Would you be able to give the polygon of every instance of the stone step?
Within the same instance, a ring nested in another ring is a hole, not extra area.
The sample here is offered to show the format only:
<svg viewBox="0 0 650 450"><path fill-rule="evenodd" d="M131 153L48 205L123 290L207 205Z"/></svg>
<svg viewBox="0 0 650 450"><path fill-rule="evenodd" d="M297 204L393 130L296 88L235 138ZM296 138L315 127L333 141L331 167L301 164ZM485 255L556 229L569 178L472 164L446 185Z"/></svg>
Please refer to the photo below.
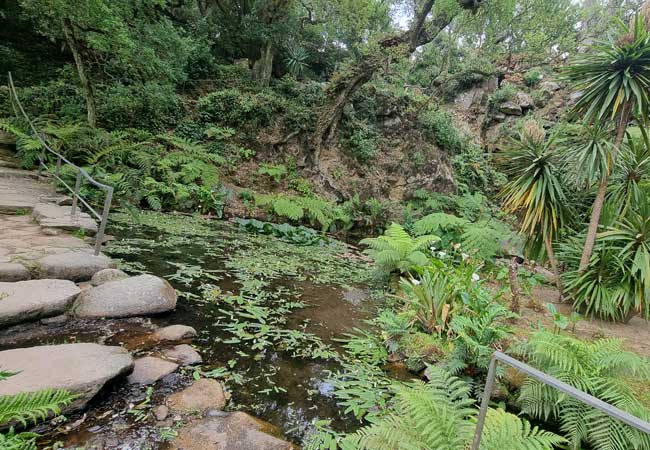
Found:
<svg viewBox="0 0 650 450"><path fill-rule="evenodd" d="M64 407L62 413L66 413L83 408L100 390L108 382L120 376L128 374L133 369L133 357L122 347L100 345L91 343L79 343L77 344L51 345L0 351L0 366L3 370L16 373L0 383L0 395L15 395L21 393L34 392L46 389L64 389L80 396L69 405Z"/></svg>
<svg viewBox="0 0 650 450"><path fill-rule="evenodd" d="M25 178L38 179L38 173L35 171L19 169L8 167L0 167L0 178Z"/></svg>
<svg viewBox="0 0 650 450"><path fill-rule="evenodd" d="M53 279L62 279L76 281L86 281L91 279L94 274L102 270L115 267L115 263L109 258L101 254L97 256L93 255L90 251L73 251L64 253L49 255L38 259L35 263L35 271L38 278Z"/></svg>
<svg viewBox="0 0 650 450"><path fill-rule="evenodd" d="M74 282L66 280L47 279L11 282L0 282L0 328L24 322L32 321L47 317L59 315L65 312L81 292Z"/></svg>
<svg viewBox="0 0 650 450"><path fill-rule="evenodd" d="M88 214L77 208L75 216L72 216L72 207L53 203L38 203L33 207L32 216L42 227L60 229L68 231L75 231L82 230L85 234L90 235L96 234L98 228L95 220Z"/></svg>

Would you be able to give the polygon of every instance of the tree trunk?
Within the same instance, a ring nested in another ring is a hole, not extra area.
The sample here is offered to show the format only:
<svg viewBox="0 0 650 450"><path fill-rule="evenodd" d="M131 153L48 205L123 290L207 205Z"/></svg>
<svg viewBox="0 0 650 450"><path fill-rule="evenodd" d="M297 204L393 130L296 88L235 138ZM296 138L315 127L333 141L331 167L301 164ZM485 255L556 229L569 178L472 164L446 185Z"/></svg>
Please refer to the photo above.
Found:
<svg viewBox="0 0 650 450"><path fill-rule="evenodd" d="M551 240L547 232L544 235L544 243L549 261L551 265L553 271L556 277L556 285L560 295L560 299L564 297L563 288L561 281L559 267L557 261L555 257L553 248Z"/></svg>
<svg viewBox="0 0 650 450"><path fill-rule="evenodd" d="M79 78L84 98L85 98L87 110L87 118L88 124L92 127L96 127L96 110L94 96L94 90L91 82L87 75L85 65L82 58L79 44L75 35L73 25L69 19L63 19L63 29L67 43L73 55Z"/></svg>
<svg viewBox="0 0 650 450"><path fill-rule="evenodd" d="M318 168L320 151L323 143L333 136L337 125L342 115L344 108L363 85L370 81L375 73L383 67L390 58L399 57L404 58L410 56L417 48L434 40L451 22L458 11L449 12L442 12L432 19L428 18L436 0L426 0L416 15L409 30L398 35L390 36L379 41L379 50L364 55L357 63L344 71L335 75L328 88L327 98L320 110L313 136L313 151L311 156L312 164ZM465 8L477 8L481 2L468 2L460 0L460 5Z"/></svg>
<svg viewBox="0 0 650 450"><path fill-rule="evenodd" d="M579 267L579 272L583 272L589 264L594 248L602 210L607 190L610 175L619 150L624 138L632 107L632 101L628 101L624 106L622 111L618 128L609 170L604 176L598 188L598 192L594 201L587 234Z"/></svg>
<svg viewBox="0 0 650 450"><path fill-rule="evenodd" d="M508 266L509 274L509 280L511 292L510 310L518 315L520 312L520 288L518 278L518 270L519 264L515 255L511 260Z"/></svg>
<svg viewBox="0 0 650 450"><path fill-rule="evenodd" d="M260 58L255 61L253 65L253 80L259 85L265 87L269 85L271 79L273 64L273 46L271 41L267 41L264 45L261 50Z"/></svg>

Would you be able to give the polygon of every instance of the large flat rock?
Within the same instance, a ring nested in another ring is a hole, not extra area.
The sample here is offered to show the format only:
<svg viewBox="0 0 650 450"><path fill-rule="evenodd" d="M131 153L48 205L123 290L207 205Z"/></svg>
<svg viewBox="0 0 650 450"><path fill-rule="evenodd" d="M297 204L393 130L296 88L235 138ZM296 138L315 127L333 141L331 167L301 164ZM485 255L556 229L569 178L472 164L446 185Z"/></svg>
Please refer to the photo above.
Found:
<svg viewBox="0 0 650 450"><path fill-rule="evenodd" d="M131 384L136 384L147 385L152 384L177 370L179 366L175 363L158 358L149 356L135 359L134 369L132 373L128 376L127 381Z"/></svg>
<svg viewBox="0 0 650 450"><path fill-rule="evenodd" d="M226 396L220 382L213 379L202 378L196 381L190 386L180 391L173 394L168 398L166 403L170 410L183 413L204 412L209 409L223 410L227 402Z"/></svg>
<svg viewBox="0 0 650 450"><path fill-rule="evenodd" d="M46 256L38 260L36 263L41 278L58 279L65 279L75 281L85 281L90 280L93 275L101 270L115 267L115 263L109 258L103 255L94 256L91 252L73 251Z"/></svg>
<svg viewBox="0 0 650 450"><path fill-rule="evenodd" d="M7 262L1 263L0 261L0 282L11 282L22 281L30 279L31 275L28 269L22 264L15 262Z"/></svg>
<svg viewBox="0 0 650 450"><path fill-rule="evenodd" d="M126 350L120 347L106 346L90 343L54 345L0 351L0 367L4 370L19 373L0 382L0 395L13 395L24 392L33 392L45 389L64 389L80 395L72 404L64 408L63 413L83 408L92 397L108 382L131 371L133 367L133 359Z"/></svg>
<svg viewBox="0 0 650 450"><path fill-rule="evenodd" d="M32 217L43 227L59 229L70 231L82 230L89 235L94 235L97 231L97 223L90 215L81 211L77 208L75 216L71 214L72 210L71 206L64 206L53 203L37 203L34 207L32 213Z"/></svg>
<svg viewBox="0 0 650 450"><path fill-rule="evenodd" d="M0 327L6 326L61 314L66 311L81 291L73 281L44 279L46 280L36 280L13 282L0 282Z"/></svg>
<svg viewBox="0 0 650 450"><path fill-rule="evenodd" d="M270 434L276 430L273 426L242 412L235 412L219 417L210 417L187 425L180 430L178 436L165 448L177 450L286 450L297 449L292 444Z"/></svg>
<svg viewBox="0 0 650 450"><path fill-rule="evenodd" d="M166 280L152 275L142 275L125 279L108 282L86 290L79 295L74 307L74 314L80 317L109 317L113 318L155 314L172 310L176 307L177 296L176 292Z"/></svg>

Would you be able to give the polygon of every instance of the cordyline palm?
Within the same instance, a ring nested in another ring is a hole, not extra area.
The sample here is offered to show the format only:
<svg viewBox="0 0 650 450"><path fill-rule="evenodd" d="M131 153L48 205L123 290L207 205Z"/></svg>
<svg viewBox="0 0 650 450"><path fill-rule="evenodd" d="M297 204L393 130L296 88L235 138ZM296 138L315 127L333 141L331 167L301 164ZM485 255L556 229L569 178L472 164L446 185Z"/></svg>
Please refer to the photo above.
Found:
<svg viewBox="0 0 650 450"><path fill-rule="evenodd" d="M503 207L506 212L521 215L521 232L528 236L528 243L534 243L541 235L549 261L555 273L558 289L562 292L557 261L554 254L552 243L564 221L566 200L557 173L556 164L559 158L554 148L554 137L547 139L543 130L534 122L527 122L518 139L512 141L511 147L504 155L504 164L511 179L502 189Z"/></svg>
<svg viewBox="0 0 650 450"><path fill-rule="evenodd" d="M617 152L623 141L628 122L632 116L647 117L650 106L650 35L645 18L650 8L646 5L642 8L644 13L637 14L631 27L619 22L620 32L617 39L602 43L594 47L593 52L582 55L578 61L566 69L566 74L575 84L575 88L582 91L582 95L576 104L573 111L574 115L583 117L587 122L602 124L613 119L617 125L616 136L612 150L608 169L601 178L593 205L588 231L580 263L580 271L586 267L591 257L609 180Z"/></svg>

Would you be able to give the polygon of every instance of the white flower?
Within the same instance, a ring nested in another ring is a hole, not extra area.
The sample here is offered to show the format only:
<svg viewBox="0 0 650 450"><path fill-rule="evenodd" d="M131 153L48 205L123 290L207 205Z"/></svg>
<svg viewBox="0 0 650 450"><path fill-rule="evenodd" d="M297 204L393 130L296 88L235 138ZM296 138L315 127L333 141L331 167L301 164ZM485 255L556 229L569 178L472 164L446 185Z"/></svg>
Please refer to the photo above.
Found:
<svg viewBox="0 0 650 450"><path fill-rule="evenodd" d="M478 274L474 273L472 275L472 279L474 282L479 281L480 278Z"/></svg>
<svg viewBox="0 0 650 450"><path fill-rule="evenodd" d="M438 257L443 258L446 256L446 253L442 251L439 251L438 253Z"/></svg>
<svg viewBox="0 0 650 450"><path fill-rule="evenodd" d="M416 279L412 279L411 281L413 285L420 285L421 281L420 283L420 280Z"/></svg>
<svg viewBox="0 0 650 450"><path fill-rule="evenodd" d="M469 255L465 253L461 253L462 260L465 261L468 257L469 259Z"/></svg>

